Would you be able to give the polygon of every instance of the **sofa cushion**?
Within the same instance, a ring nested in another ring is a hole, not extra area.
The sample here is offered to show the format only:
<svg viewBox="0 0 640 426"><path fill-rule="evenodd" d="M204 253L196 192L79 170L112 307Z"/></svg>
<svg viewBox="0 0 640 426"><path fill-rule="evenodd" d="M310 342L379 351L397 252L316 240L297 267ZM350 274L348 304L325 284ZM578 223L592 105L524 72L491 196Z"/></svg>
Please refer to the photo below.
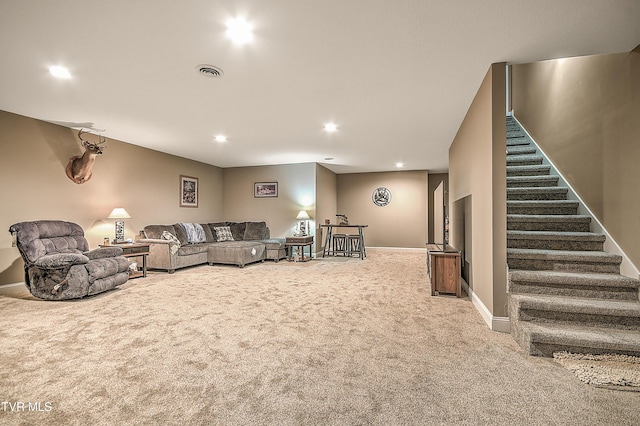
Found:
<svg viewBox="0 0 640 426"><path fill-rule="evenodd" d="M46 221L41 221L23 222L12 225L9 231L16 236L17 245L28 264L33 262L40 257L45 255L63 252L72 253L80 253L89 250L88 242L84 237L84 233L81 227L75 223L60 221Z"/></svg>
<svg viewBox="0 0 640 426"><path fill-rule="evenodd" d="M42 256L35 261L33 264L44 269L51 269L68 267L74 265L89 263L89 258L81 253L76 253L67 252L63 253L59 253L46 255Z"/></svg>
<svg viewBox="0 0 640 426"><path fill-rule="evenodd" d="M230 227L233 237L234 241L241 241L244 239L244 235L246 227L246 222L238 222L236 223L230 223L229 227Z"/></svg>
<svg viewBox="0 0 640 426"><path fill-rule="evenodd" d="M208 243L212 243L217 241L217 240L214 236L212 230L208 224L201 224L202 227L205 233L206 241Z"/></svg>
<svg viewBox="0 0 640 426"><path fill-rule="evenodd" d="M183 227L180 224L176 224L173 226L175 230L174 234L178 239L180 241L181 245L185 245L189 244L188 238L186 233Z"/></svg>
<svg viewBox="0 0 640 426"><path fill-rule="evenodd" d="M266 222L262 221L263 222L246 222L246 226L243 238L245 240L262 240L267 238L267 229Z"/></svg>
<svg viewBox="0 0 640 426"><path fill-rule="evenodd" d="M186 256L206 252L208 248L211 244L207 243L199 243L195 244L190 244L181 246L178 250L178 256Z"/></svg>
<svg viewBox="0 0 640 426"><path fill-rule="evenodd" d="M121 247L115 246L111 246L107 247L102 247L82 253L89 258L89 260L97 259L102 258L113 257L122 255L123 251Z"/></svg>
<svg viewBox="0 0 640 426"><path fill-rule="evenodd" d="M173 225L146 225L143 230L145 237L149 239L162 239L162 235L165 231L170 233L176 236L176 232Z"/></svg>
<svg viewBox="0 0 640 426"><path fill-rule="evenodd" d="M255 241L235 241L218 244L211 244L208 249L208 253L207 258L210 265L219 263L226 264L234 264L242 267L246 264L252 263L258 261L264 260L265 256L265 246L261 242Z"/></svg>
<svg viewBox="0 0 640 426"><path fill-rule="evenodd" d="M260 241L265 245L266 248L270 250L274 250L283 249L285 246L286 239L284 238L274 238L270 239L264 239Z"/></svg>
<svg viewBox="0 0 640 426"><path fill-rule="evenodd" d="M112 276L118 273L127 272L129 268L129 261L125 258L120 256L114 257L104 258L92 260L85 265L89 276L89 283L92 283L97 280Z"/></svg>
<svg viewBox="0 0 640 426"><path fill-rule="evenodd" d="M234 239L231 230L229 226L222 226L220 227L216 227L214 228L216 233L218 243L219 242L230 241L234 241Z"/></svg>

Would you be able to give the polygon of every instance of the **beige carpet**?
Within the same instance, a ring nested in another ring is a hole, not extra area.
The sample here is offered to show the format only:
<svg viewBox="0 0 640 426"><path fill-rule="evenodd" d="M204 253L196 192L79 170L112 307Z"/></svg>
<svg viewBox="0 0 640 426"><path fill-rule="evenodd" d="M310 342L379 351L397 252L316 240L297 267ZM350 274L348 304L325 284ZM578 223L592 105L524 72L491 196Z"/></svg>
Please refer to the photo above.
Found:
<svg viewBox="0 0 640 426"><path fill-rule="evenodd" d="M613 354L594 355L590 354L578 354L566 352L558 352L553 354L555 360L577 376L581 380L586 383L596 386L619 390L640 392L640 358L632 356Z"/></svg>
<svg viewBox="0 0 640 426"><path fill-rule="evenodd" d="M0 413L0 424L141 425L145 424L228 425L404 425L437 424L501 425L528 424L551 425L640 424L640 393L611 391L586 385L552 360L530 357L520 350L509 335L490 331L470 301L447 296L431 297L422 253L370 250L368 259L320 260L305 263L267 262L240 268L232 266L200 266L170 274L155 272L145 279L132 280L118 290L84 300L68 302L44 302L20 294L0 296L0 340L1 344L0 397L5 403ZM40 411L10 410L19 403L39 403Z"/></svg>

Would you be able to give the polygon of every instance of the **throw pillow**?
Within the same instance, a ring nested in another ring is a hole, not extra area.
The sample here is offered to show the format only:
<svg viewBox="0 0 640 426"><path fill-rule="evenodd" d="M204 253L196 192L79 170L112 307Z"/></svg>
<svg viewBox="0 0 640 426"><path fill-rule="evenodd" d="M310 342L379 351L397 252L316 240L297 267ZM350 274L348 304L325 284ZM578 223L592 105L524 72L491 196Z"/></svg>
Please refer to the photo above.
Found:
<svg viewBox="0 0 640 426"><path fill-rule="evenodd" d="M234 241L234 239L231 230L229 226L224 226L220 227L215 227L214 229L216 233L218 242L229 241Z"/></svg>
<svg viewBox="0 0 640 426"><path fill-rule="evenodd" d="M177 252L181 245L181 244L178 238L169 232L167 231L163 231L161 236L163 240L168 240L170 243L170 251L173 256L176 252Z"/></svg>

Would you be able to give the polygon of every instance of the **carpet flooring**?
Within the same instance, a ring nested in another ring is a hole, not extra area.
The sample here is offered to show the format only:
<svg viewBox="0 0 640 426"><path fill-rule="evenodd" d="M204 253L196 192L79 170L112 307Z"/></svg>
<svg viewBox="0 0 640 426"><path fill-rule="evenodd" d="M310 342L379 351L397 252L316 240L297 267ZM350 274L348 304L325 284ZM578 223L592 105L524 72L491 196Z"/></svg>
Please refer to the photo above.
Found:
<svg viewBox="0 0 640 426"><path fill-rule="evenodd" d="M520 425L640 425L640 393L609 390L587 385L551 359L526 356L509 335L490 331L469 299L444 296L432 297L426 273L425 253L370 249L366 260L316 260L304 263L270 261L241 267L204 265L172 273L151 272L147 278L132 280L116 290L78 301L48 302L34 299L24 291L0 296L0 400L0 424L131 425L163 424L176 425Z"/></svg>

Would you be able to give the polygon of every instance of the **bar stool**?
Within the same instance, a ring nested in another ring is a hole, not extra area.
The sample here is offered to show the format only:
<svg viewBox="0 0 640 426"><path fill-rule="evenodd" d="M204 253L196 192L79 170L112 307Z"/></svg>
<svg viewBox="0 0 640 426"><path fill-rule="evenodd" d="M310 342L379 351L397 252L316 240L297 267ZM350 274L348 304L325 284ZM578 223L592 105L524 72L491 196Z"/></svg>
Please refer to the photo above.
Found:
<svg viewBox="0 0 640 426"><path fill-rule="evenodd" d="M347 234L334 234L333 237L333 254L340 253L344 256L348 254L347 238Z"/></svg>
<svg viewBox="0 0 640 426"><path fill-rule="evenodd" d="M360 236L357 234L350 234L346 236L348 237L347 238L348 256L352 256L354 254L360 255Z"/></svg>

